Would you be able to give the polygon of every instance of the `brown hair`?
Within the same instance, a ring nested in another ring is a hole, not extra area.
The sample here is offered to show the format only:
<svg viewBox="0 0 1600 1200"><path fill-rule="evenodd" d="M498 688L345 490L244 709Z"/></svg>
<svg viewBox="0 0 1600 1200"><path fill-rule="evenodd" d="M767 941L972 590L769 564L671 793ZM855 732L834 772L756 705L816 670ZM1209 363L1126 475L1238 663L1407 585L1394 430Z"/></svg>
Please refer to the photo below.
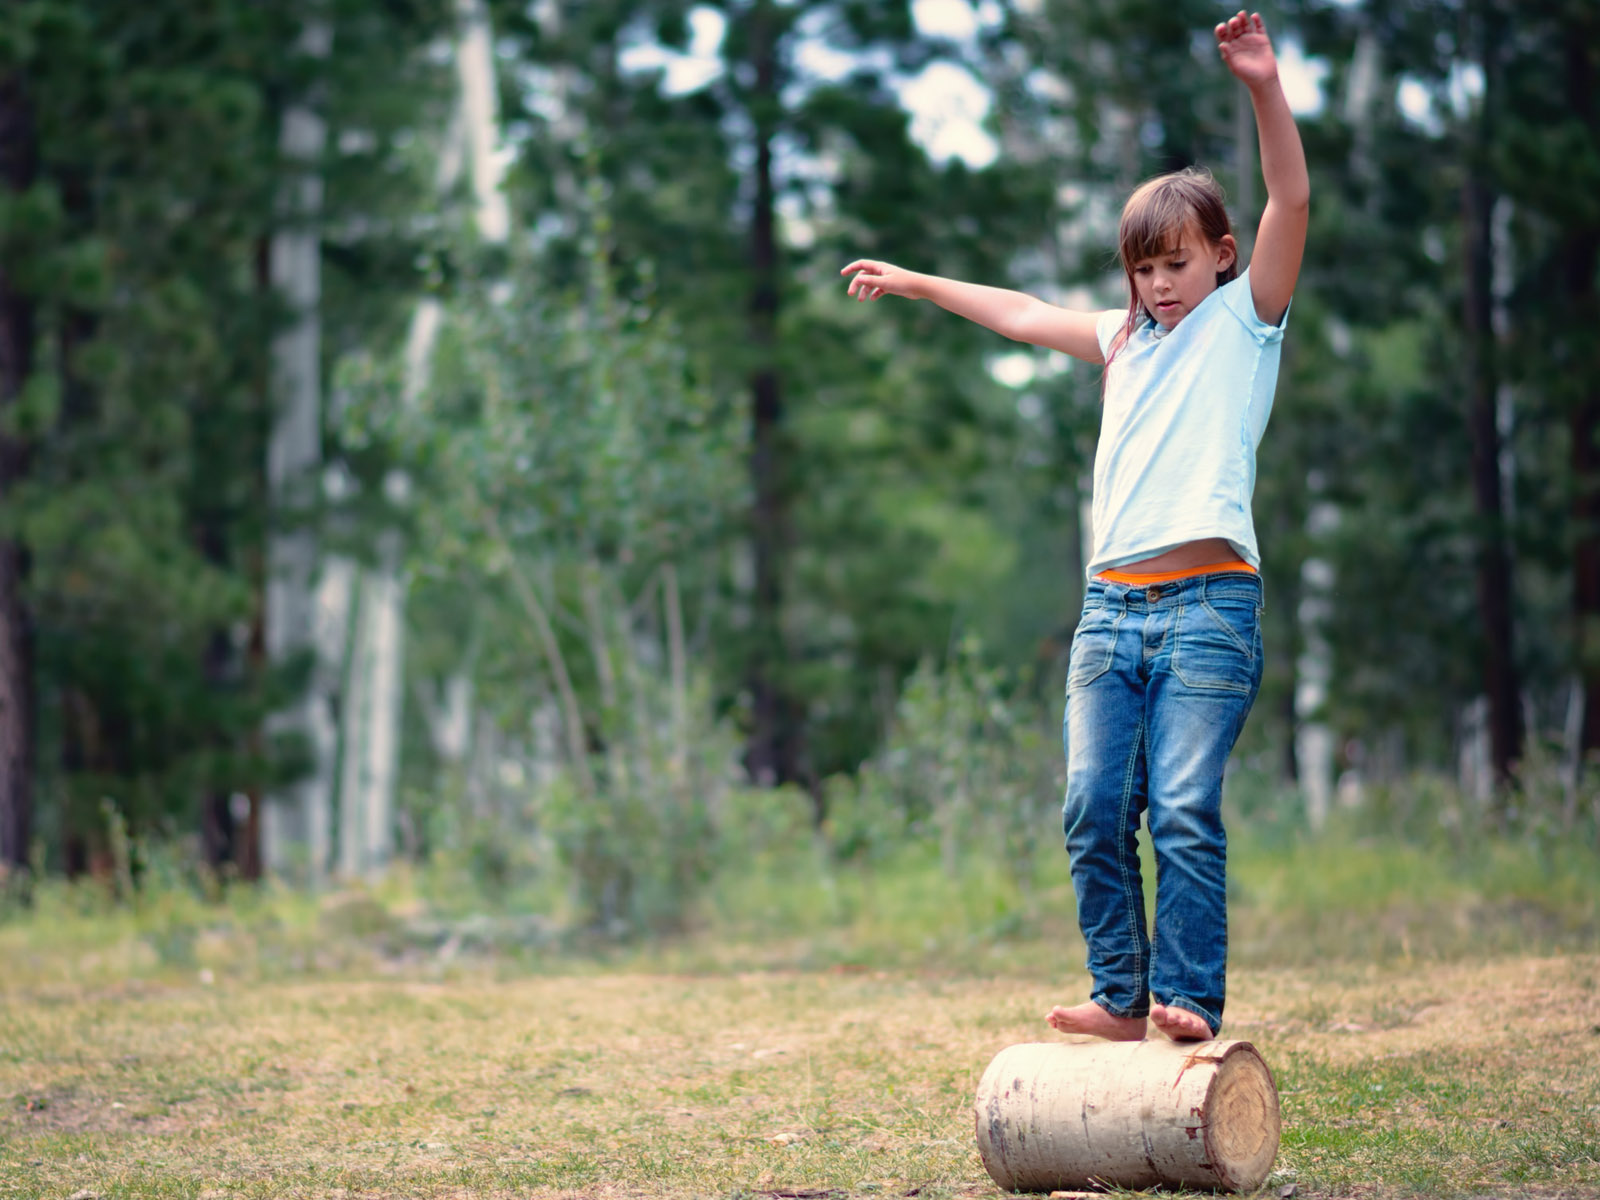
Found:
<svg viewBox="0 0 1600 1200"><path fill-rule="evenodd" d="M1162 255L1176 245L1186 226L1193 224L1204 238L1215 245L1233 232L1225 207L1223 190L1207 169L1193 167L1148 179L1135 190L1124 205L1119 228L1119 254L1127 279L1130 297L1126 322L1113 344L1107 367L1146 315L1134 284L1133 266L1140 261ZM1237 251L1231 264L1217 274L1217 287L1238 277Z"/></svg>

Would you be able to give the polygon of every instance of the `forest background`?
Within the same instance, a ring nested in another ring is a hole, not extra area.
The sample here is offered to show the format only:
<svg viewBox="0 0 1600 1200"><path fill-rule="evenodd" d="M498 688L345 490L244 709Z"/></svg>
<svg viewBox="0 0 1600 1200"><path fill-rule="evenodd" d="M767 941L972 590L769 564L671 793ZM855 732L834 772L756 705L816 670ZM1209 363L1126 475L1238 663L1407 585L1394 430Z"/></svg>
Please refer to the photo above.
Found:
<svg viewBox="0 0 1600 1200"><path fill-rule="evenodd" d="M307 890L404 878L432 917L495 908L527 914L534 940L681 931L716 919L801 927L853 912L844 878L931 878L978 902L977 931L994 938L1028 927L1040 879L1059 892L1060 695L1081 585L1099 383L1095 370L1012 344L926 305L847 303L837 270L864 254L1090 307L1124 303L1112 246L1120 200L1147 174L1200 162L1216 172L1246 240L1263 200L1247 103L1217 59L1210 30L1227 10L1198 0L883 0L544 0L18 1L0 23L0 868L13 914L65 878L97 877L124 900L162 883L205 897L264 876ZM1228 781L1235 830L1287 872L1315 845L1411 847L1423 856L1523 855L1504 909L1594 942L1600 791L1600 341L1592 334L1600 269L1600 12L1585 1L1422 0L1406 6L1297 0L1264 10L1292 76L1314 191L1310 240L1255 497L1267 589L1267 676ZM898 942L938 923L907 895ZM786 900L759 888L785 877L810 881Z"/></svg>

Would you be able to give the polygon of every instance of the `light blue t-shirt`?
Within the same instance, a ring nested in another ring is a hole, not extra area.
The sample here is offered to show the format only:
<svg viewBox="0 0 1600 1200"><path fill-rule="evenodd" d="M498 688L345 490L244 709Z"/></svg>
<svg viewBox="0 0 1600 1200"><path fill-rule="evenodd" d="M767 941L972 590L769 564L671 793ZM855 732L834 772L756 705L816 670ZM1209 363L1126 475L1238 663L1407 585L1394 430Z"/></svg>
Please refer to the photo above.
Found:
<svg viewBox="0 0 1600 1200"><path fill-rule="evenodd" d="M1227 538L1242 559L1258 569L1260 561L1250 508L1256 473L1255 452L1269 419L1279 367L1284 324L1268 325L1256 314L1247 271L1207 296L1170 333L1149 318L1136 328L1108 367L1094 472L1092 511L1093 547L1086 574L1146 559L1198 538ZM1126 311L1108 311L1097 322L1098 342L1107 357L1126 319Z"/></svg>

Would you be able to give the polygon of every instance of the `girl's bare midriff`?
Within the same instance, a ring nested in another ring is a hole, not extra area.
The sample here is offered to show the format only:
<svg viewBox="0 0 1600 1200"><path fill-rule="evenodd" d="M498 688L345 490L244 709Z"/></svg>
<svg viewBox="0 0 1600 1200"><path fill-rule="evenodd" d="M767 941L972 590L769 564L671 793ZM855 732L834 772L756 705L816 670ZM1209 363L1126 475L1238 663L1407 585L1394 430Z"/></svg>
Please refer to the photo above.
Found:
<svg viewBox="0 0 1600 1200"><path fill-rule="evenodd" d="M1226 539L1211 538L1189 542L1149 559L1119 565L1118 570L1134 574L1152 574L1168 571L1176 571L1237 560L1240 555Z"/></svg>

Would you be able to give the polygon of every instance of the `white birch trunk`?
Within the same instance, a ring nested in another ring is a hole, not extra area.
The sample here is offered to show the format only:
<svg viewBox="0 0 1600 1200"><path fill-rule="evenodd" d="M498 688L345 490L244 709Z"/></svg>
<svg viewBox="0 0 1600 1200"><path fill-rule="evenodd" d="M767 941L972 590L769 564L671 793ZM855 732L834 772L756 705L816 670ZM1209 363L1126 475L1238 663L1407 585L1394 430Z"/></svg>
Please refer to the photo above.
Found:
<svg viewBox="0 0 1600 1200"><path fill-rule="evenodd" d="M1227 1040L1180 1044L1156 1037L1138 1042L1084 1041L1014 1045L997 1054L979 1083L975 1106L976 1141L985 1169L1005 1191L1167 1187L1251 1191L1265 1183L1277 1152L1281 1129L1278 1097L1269 1068L1249 1042Z"/></svg>
<svg viewBox="0 0 1600 1200"><path fill-rule="evenodd" d="M507 160L500 143L492 40L485 0L456 0L461 32L458 63L462 94L462 110L476 211L477 234L486 241L499 244L509 236L509 208L501 185Z"/></svg>
<svg viewBox="0 0 1600 1200"><path fill-rule="evenodd" d="M472 744L474 691L470 661L476 655L469 655L469 666L445 681L443 697L436 702L429 689L421 689L416 694L418 703L422 710L436 755L446 763L458 763L464 760Z"/></svg>
<svg viewBox="0 0 1600 1200"><path fill-rule="evenodd" d="M1332 652L1322 628L1332 611L1334 571L1327 561L1310 557L1301 564L1300 599L1295 619L1299 628L1301 650L1295 664L1294 703L1295 719L1295 758L1310 829L1321 831L1333 802L1335 736L1319 715L1332 681ZM1313 542L1337 526L1338 509L1328 501L1313 501L1306 526Z"/></svg>
<svg viewBox="0 0 1600 1200"><path fill-rule="evenodd" d="M1578 801L1583 772L1581 737L1584 714L1584 693L1582 677L1574 673L1568 683L1568 700L1563 728L1562 780L1563 784L1563 828L1569 831L1574 828L1578 813Z"/></svg>
<svg viewBox="0 0 1600 1200"><path fill-rule="evenodd" d="M662 587L669 663L671 735L669 765L669 773L673 786L682 789L688 782L688 674L681 599L675 563L669 562L663 566Z"/></svg>
<svg viewBox="0 0 1600 1200"><path fill-rule="evenodd" d="M279 147L285 160L298 169L287 184L269 254L269 276L292 316L272 345L274 418L266 457L269 503L277 524L268 539L264 631L268 660L276 665L308 651L319 651L316 587L318 540L312 529L295 526L311 510L321 462L320 317L320 221L323 193L319 162L326 139L326 125L309 98L303 98L285 108ZM338 737L330 709L328 671L320 661L308 689L293 705L268 722L268 733L297 733L309 739L314 759L313 773L299 784L267 796L263 815L263 854L268 870L281 873L303 866L313 887L325 880L330 854L330 804ZM331 47L331 26L319 19L307 23L299 46L302 54L326 59Z"/></svg>
<svg viewBox="0 0 1600 1200"><path fill-rule="evenodd" d="M1459 720L1460 732L1457 751L1458 784L1463 794L1472 801L1477 815L1486 812L1493 798L1494 778L1489 725L1489 704L1487 696L1475 697L1462 711Z"/></svg>
<svg viewBox="0 0 1600 1200"><path fill-rule="evenodd" d="M384 534L377 564L364 573L355 649L351 660L344 722L346 743L341 801L342 871L351 876L375 877L386 868L392 855L395 796L398 775L404 679L404 607L403 548L398 533ZM470 165L479 236L490 242L503 241L509 232L509 210L500 186L505 162L499 151L492 44L483 0L457 0L460 108L440 162L439 184L442 195L455 186L465 161ZM429 381L434 344L444 315L437 299L420 300L410 325L405 352L405 396L408 403L417 404ZM404 499L410 481L397 470L385 482L385 490L397 501Z"/></svg>
<svg viewBox="0 0 1600 1200"><path fill-rule="evenodd" d="M399 679L389 675L398 665L403 648L400 607L394 594L399 588L399 536L390 530L381 536L379 567L361 572L359 597L342 712L345 745L340 782L340 872L347 878L370 877L383 870L393 853L393 804L373 803L373 797L392 796L398 756Z"/></svg>

